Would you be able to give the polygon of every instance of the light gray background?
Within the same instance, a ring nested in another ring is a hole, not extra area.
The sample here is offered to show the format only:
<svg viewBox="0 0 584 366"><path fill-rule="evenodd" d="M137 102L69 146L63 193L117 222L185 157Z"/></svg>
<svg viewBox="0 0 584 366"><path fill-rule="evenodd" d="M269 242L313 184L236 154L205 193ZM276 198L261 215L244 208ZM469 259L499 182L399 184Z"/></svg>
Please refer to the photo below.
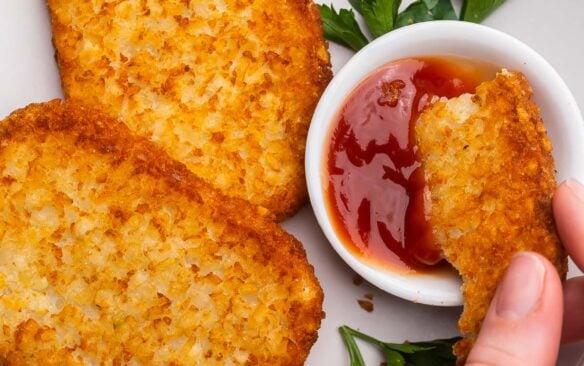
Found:
<svg viewBox="0 0 584 366"><path fill-rule="evenodd" d="M325 309L327 316L322 325L317 342L313 348L307 362L308 366L348 365L348 358L337 329L341 325L346 324L388 341L423 340L457 335L456 322L461 308L441 308L409 303L378 290L367 284L356 286L351 282L355 274L345 265L331 248L319 228L309 206L305 206L296 216L284 223L284 227L303 242L325 293ZM0 0L0 119L13 110L32 102L39 102L62 96L57 68L54 61L50 27L44 0ZM508 0L483 23L511 34L531 46L552 64L570 87L581 109L584 109L584 43L582 39L584 35L584 0ZM578 359L584 351L584 343L562 347L558 365L569 366L576 365ZM351 51L336 45L330 45L334 71L338 70L352 55ZM375 310L370 314L362 310L356 302L367 293L373 293ZM362 348L369 365L377 366L381 360L380 355L373 349L363 344ZM347 0L331 0L335 7L349 7ZM460 1L454 0L455 6L460 8ZM330 0L316 1L330 4ZM572 276L578 273L572 268Z"/></svg>

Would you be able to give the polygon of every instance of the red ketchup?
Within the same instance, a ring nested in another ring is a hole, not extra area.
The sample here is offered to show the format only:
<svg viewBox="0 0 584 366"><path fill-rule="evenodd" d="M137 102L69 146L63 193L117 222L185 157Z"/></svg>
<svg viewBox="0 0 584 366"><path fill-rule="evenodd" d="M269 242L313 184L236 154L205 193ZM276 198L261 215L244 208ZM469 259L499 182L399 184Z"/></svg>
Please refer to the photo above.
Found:
<svg viewBox="0 0 584 366"><path fill-rule="evenodd" d="M360 83L345 101L331 132L331 140L326 167L328 182L326 193L328 208L334 226L346 247L369 263L384 267L409 271L422 271L441 262L441 252L434 242L429 219L425 213L428 209L424 194L426 189L423 171L416 153L414 124L423 109L433 96L452 98L465 93L474 93L476 85L495 76L493 67L464 59L449 57L422 57L414 59L406 59L391 63L377 70Z"/></svg>

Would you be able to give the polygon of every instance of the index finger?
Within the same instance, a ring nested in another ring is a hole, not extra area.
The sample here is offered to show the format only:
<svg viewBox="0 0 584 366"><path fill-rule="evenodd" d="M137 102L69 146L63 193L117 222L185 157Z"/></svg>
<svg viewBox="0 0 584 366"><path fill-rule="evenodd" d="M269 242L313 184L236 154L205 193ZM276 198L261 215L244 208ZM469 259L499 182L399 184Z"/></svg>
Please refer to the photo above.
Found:
<svg viewBox="0 0 584 366"><path fill-rule="evenodd" d="M553 210L558 232L564 246L568 253L580 270L584 271L584 186L574 179L568 179L559 186L553 198Z"/></svg>

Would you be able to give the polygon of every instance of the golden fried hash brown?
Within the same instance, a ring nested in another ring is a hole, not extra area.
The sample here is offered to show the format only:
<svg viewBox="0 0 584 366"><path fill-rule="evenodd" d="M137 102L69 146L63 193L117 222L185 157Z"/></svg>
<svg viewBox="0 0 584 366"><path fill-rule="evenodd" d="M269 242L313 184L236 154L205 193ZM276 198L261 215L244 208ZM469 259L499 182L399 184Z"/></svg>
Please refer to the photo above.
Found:
<svg viewBox="0 0 584 366"><path fill-rule="evenodd" d="M455 345L455 353L463 359L468 353L477 335L497 285L515 252L526 250L539 252L553 262L561 276L565 276L567 269L566 257L556 235L551 209L551 198L556 186L551 145L536 105L531 99L532 90L523 74L503 71L493 80L480 85L475 96L467 94L447 101L440 101L430 106L421 116L416 125L416 133L431 199L431 222L437 243L441 246L446 258L460 273L463 279L464 310L459 322L459 329L466 338Z"/></svg>
<svg viewBox="0 0 584 366"><path fill-rule="evenodd" d="M316 337L323 313L321 309L323 295L301 245L258 209L243 200L229 198L219 193L145 139L132 136L127 127L104 115L68 102L53 101L19 110L0 123L0 248L0 363L19 365L37 364L230 365L301 365Z"/></svg>
<svg viewBox="0 0 584 366"><path fill-rule="evenodd" d="M131 1L48 0L52 16L53 36L65 96L105 105L109 112L121 118L132 131L150 139L165 149L169 155L227 194L245 199L269 209L281 219L292 214L306 199L303 161L306 133L316 103L331 77L329 57L323 37L318 9L310 0L171 0Z"/></svg>

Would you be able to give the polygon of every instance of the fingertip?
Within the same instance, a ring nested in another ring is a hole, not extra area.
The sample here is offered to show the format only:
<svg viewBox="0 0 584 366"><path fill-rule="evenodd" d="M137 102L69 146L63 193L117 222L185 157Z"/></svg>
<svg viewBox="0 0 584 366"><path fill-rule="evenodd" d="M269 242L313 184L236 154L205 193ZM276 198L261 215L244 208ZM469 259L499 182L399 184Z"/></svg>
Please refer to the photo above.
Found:
<svg viewBox="0 0 584 366"><path fill-rule="evenodd" d="M546 274L549 270L539 256L528 252L523 252L515 255L509 265L507 272L500 283L496 294L493 300L497 316L504 319L517 320L523 318L533 311L534 306L538 306L544 289Z"/></svg>
<svg viewBox="0 0 584 366"><path fill-rule="evenodd" d="M563 309L561 281L554 266L544 257L538 254L529 252L524 252L516 255L503 279L487 313L477 340L469 355L467 365L502 364L516 365L553 364L557 356L560 341ZM521 293L530 289L534 290L538 281L542 281L538 298L532 306L522 314L515 311L512 316L497 311L497 304L503 301L514 303L521 309L520 301L529 297ZM513 300L505 299L500 297L517 297ZM526 288L521 288L522 283Z"/></svg>
<svg viewBox="0 0 584 366"><path fill-rule="evenodd" d="M584 314L581 310L584 303L584 276L569 279L564 284L564 319L562 331L562 343L570 343L584 340Z"/></svg>
<svg viewBox="0 0 584 366"><path fill-rule="evenodd" d="M571 202L571 190L566 180L559 185L554 193L552 200L552 206L555 219L557 224L562 222L566 212L570 210Z"/></svg>
<svg viewBox="0 0 584 366"><path fill-rule="evenodd" d="M564 246L568 252L580 269L584 270L584 186L575 179L570 178L559 185L553 197L553 209L557 230Z"/></svg>
<svg viewBox="0 0 584 366"><path fill-rule="evenodd" d="M556 288L560 289L560 295L561 293L561 285L562 287L560 276L555 265L547 258L541 254L533 252L522 252L524 253L528 253L538 258L541 263L543 264L546 269L546 285L554 285L554 290Z"/></svg>
<svg viewBox="0 0 584 366"><path fill-rule="evenodd" d="M584 185L574 178L568 178L567 180L562 183L570 190L570 192L581 202L579 203L584 204Z"/></svg>
<svg viewBox="0 0 584 366"><path fill-rule="evenodd" d="M584 186L580 182L573 178L568 178L559 185L554 193L553 198L553 204L554 212L555 214L557 209L561 210L557 213L562 213L561 209L562 211L565 207L576 208L574 209L584 210Z"/></svg>

